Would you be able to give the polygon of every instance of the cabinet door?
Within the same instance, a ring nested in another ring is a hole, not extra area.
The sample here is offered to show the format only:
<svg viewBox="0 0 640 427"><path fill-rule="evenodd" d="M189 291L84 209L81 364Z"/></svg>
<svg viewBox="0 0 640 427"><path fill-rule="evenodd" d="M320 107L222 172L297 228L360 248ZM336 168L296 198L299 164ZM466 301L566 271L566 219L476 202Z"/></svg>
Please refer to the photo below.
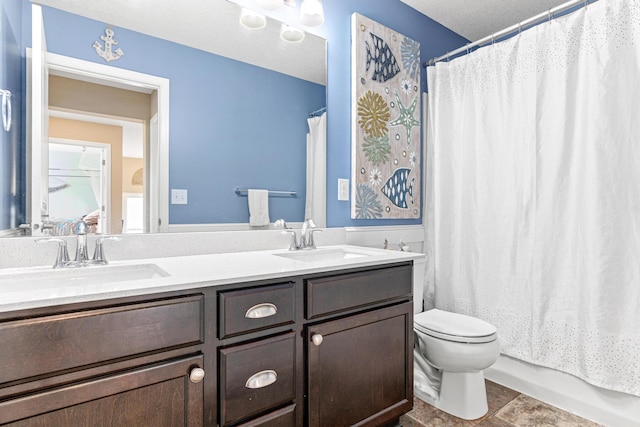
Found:
<svg viewBox="0 0 640 427"><path fill-rule="evenodd" d="M413 397L413 361L412 304L408 302L389 307L306 327L306 338L308 354L308 414L310 427L369 426L381 425L411 410Z"/></svg>
<svg viewBox="0 0 640 427"><path fill-rule="evenodd" d="M136 426L203 426L203 383L195 371L192 382L190 375L194 369L202 368L203 356L197 356L144 367L138 369L10 400L0 403L0 424L17 427L84 426Z"/></svg>

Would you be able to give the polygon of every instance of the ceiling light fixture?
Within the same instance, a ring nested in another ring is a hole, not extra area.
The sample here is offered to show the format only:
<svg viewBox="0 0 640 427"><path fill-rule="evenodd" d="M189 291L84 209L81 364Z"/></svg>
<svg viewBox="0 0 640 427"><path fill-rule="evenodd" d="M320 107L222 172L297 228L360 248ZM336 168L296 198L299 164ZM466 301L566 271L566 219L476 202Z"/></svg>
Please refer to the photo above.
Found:
<svg viewBox="0 0 640 427"><path fill-rule="evenodd" d="M257 2L258 6L266 10L276 10L280 8L284 5L284 0L257 0Z"/></svg>
<svg viewBox="0 0 640 427"><path fill-rule="evenodd" d="M240 16L240 23L247 28L252 29L260 29L265 27L267 21L265 16L246 8L242 8Z"/></svg>
<svg viewBox="0 0 640 427"><path fill-rule="evenodd" d="M292 43L296 43L300 42L304 39L305 35L304 31L301 30L283 23L281 27L280 36L282 40Z"/></svg>
<svg viewBox="0 0 640 427"><path fill-rule="evenodd" d="M322 4L321 0L303 0L300 9L300 21L303 25L312 27L321 25L324 21L324 13Z"/></svg>

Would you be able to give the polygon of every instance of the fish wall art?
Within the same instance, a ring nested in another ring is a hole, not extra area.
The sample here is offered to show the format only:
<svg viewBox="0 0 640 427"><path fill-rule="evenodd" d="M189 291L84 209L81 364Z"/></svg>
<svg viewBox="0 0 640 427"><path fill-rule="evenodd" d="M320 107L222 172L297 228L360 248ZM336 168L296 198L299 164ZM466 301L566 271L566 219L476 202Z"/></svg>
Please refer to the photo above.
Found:
<svg viewBox="0 0 640 427"><path fill-rule="evenodd" d="M421 104L420 44L405 36L355 12L352 16L352 158L351 219L384 219L421 218L421 165Z"/></svg>

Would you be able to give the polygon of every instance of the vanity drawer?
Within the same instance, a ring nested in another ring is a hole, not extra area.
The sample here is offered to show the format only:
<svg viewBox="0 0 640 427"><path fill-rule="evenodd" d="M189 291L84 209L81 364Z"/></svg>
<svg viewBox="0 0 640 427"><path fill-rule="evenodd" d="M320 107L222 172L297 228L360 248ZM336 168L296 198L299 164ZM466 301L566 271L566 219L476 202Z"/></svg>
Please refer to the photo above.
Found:
<svg viewBox="0 0 640 427"><path fill-rule="evenodd" d="M84 366L172 347L197 344L203 341L202 321L203 295L195 295L186 297L120 306L93 309L84 311L31 318L0 323L0 384L12 381Z"/></svg>
<svg viewBox="0 0 640 427"><path fill-rule="evenodd" d="M231 424L294 400L295 392L295 334L291 332L283 335L241 345L221 349L219 357L220 369L220 425L225 426Z"/></svg>
<svg viewBox="0 0 640 427"><path fill-rule="evenodd" d="M282 284L223 292L219 293L219 338L224 338L276 326L289 324L294 322L295 291L293 282Z"/></svg>
<svg viewBox="0 0 640 427"><path fill-rule="evenodd" d="M239 424L238 427L296 427L295 412L295 403L286 407L276 410L265 415L254 419L245 423Z"/></svg>
<svg viewBox="0 0 640 427"><path fill-rule="evenodd" d="M333 314L373 304L384 302L411 295L412 289L412 264L359 272L308 279L306 283L306 319L312 319L329 314Z"/></svg>

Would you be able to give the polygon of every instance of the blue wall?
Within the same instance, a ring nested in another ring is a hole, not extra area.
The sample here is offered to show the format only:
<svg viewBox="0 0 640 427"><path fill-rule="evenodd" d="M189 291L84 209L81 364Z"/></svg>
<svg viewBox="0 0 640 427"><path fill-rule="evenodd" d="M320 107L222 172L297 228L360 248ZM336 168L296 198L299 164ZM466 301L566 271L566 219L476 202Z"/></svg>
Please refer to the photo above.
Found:
<svg viewBox="0 0 640 427"><path fill-rule="evenodd" d="M3 0L0 4L0 88L11 91L12 117L12 126L10 131L6 132L0 123L0 230L13 228L23 221L24 213L19 210L24 204L24 195L18 185L17 176L25 173L20 169L24 166L18 163L14 163L14 159L19 158L22 148L21 142L22 128L21 106L23 102L23 90L22 86L23 62L21 58L22 35L21 6L22 0Z"/></svg>
<svg viewBox="0 0 640 427"><path fill-rule="evenodd" d="M288 188L299 191L300 213L304 203L304 150L295 153L273 149L275 141L291 138L303 129L306 134L306 114L323 105L296 106L291 128L278 127L275 134L268 134L270 115L287 106L287 100L268 91L280 84L280 75L272 73L259 82L245 79L242 74L224 77L232 61L212 57L208 54L125 30L116 28L116 36L126 55L111 65L157 75L158 65L165 67L163 76L171 79L170 168L170 187L189 189L189 205L171 206L170 223L247 222L246 199L237 197L227 201L223 200L234 187ZM350 220L350 202L337 201L337 178L350 178L351 129L350 40L351 14L357 12L420 42L422 62L466 44L467 40L397 0L328 0L323 2L326 19L324 25L314 32L328 39L328 87L326 100L328 109L327 152L327 225L331 227L354 226L420 224L422 220ZM83 19L79 21L68 14L52 9L44 9L49 51L93 61L100 62L87 41L96 39L106 27L103 23ZM222 103L214 104L214 100L241 96L247 98L246 107L262 105L263 101L256 101L256 94L271 100L272 109L255 111L231 111ZM293 199L270 199L271 219L282 217L290 221L301 220L301 215L290 216L286 207ZM243 116L243 125L225 128L224 123L237 116ZM246 149L245 141L263 141L261 148L254 151ZM207 67L190 67L191 61L201 61L203 56L209 57ZM265 163L272 165L266 174L258 175L259 165ZM216 127L211 124L219 118L223 119ZM422 82L426 81L426 73L422 68ZM184 105L196 105L196 109L184 108ZM233 166L223 172L225 166L233 162ZM245 168L246 172L238 173L237 168Z"/></svg>

